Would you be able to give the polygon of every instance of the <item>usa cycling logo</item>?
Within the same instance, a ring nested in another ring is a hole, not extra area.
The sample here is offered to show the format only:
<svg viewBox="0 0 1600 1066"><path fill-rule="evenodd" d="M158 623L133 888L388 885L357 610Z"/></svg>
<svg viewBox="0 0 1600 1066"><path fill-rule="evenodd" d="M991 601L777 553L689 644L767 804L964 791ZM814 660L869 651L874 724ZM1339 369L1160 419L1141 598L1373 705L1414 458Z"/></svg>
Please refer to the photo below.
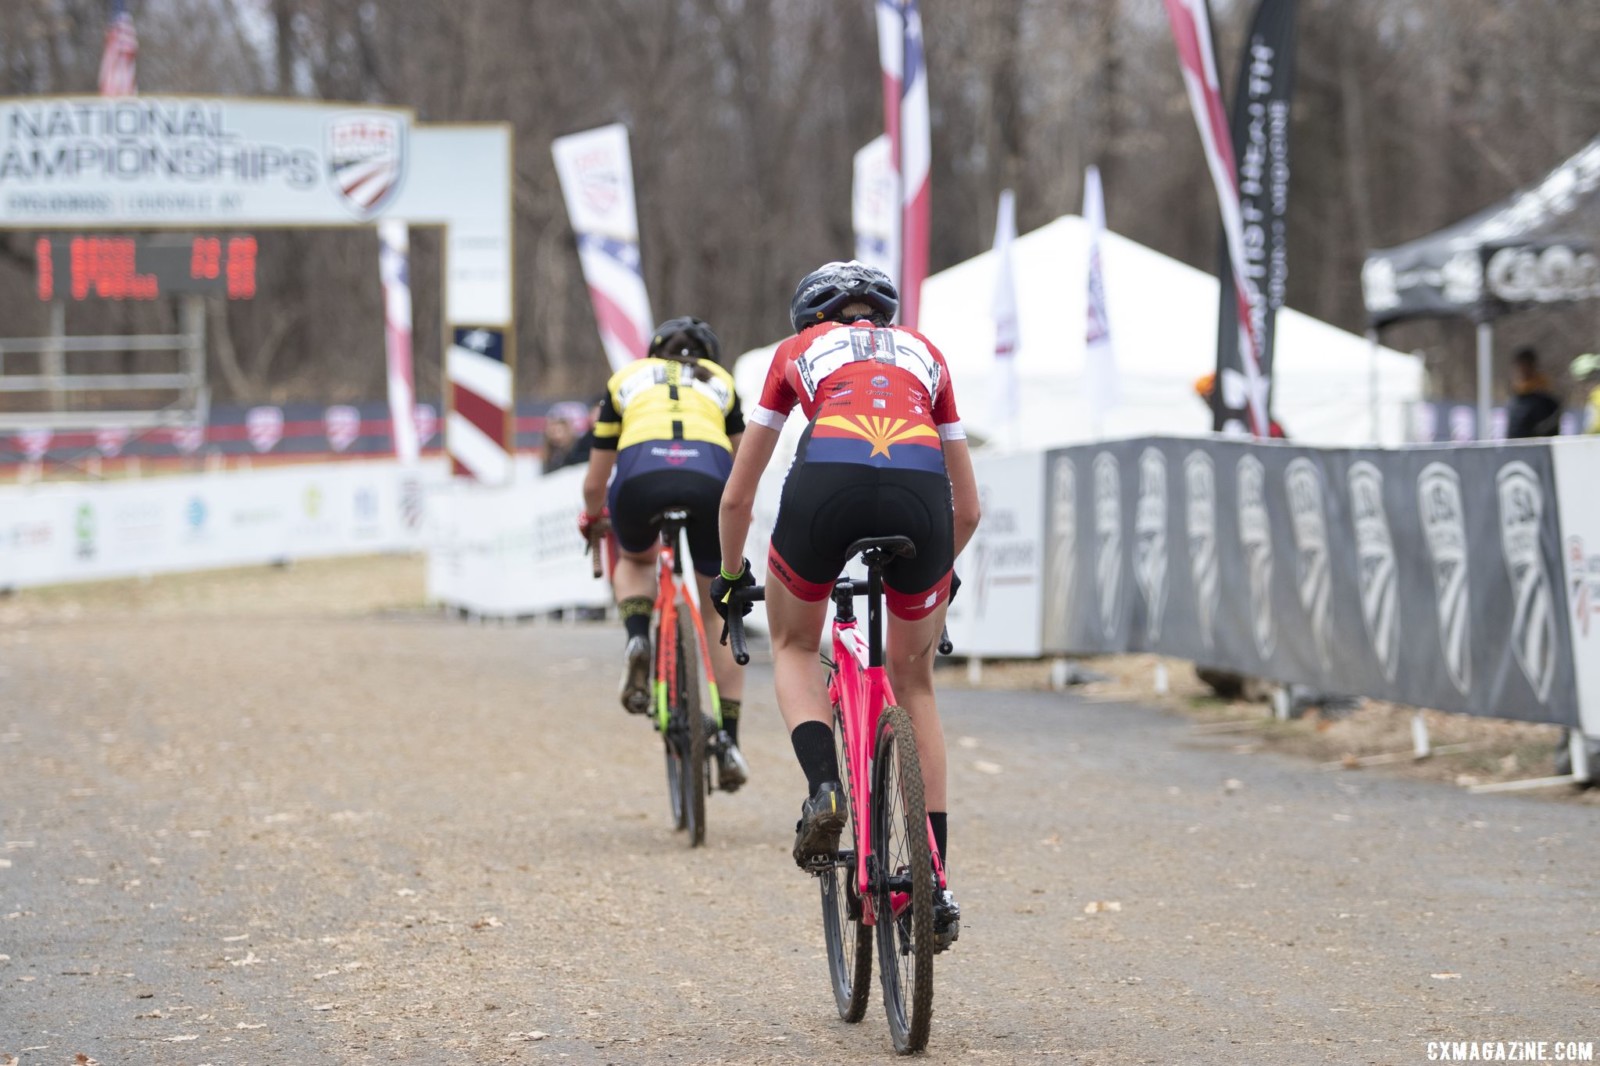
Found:
<svg viewBox="0 0 1600 1066"><path fill-rule="evenodd" d="M401 187L406 165L406 126L398 116L376 112L352 112L335 117L327 125L327 161L333 190L343 204L359 219L371 219L390 203Z"/></svg>
<svg viewBox="0 0 1600 1066"><path fill-rule="evenodd" d="M1285 473L1285 485L1296 549L1297 589L1301 605L1310 621L1313 638L1325 672L1331 665L1331 586L1328 543L1322 482L1316 466L1307 458L1292 460Z"/></svg>
<svg viewBox="0 0 1600 1066"><path fill-rule="evenodd" d="M1195 592L1200 634L1205 647L1211 648L1214 642L1213 629L1220 588L1216 524L1215 476L1213 461L1209 454L1197 450L1189 453L1184 462L1184 472L1186 491L1186 526L1191 574Z"/></svg>
<svg viewBox="0 0 1600 1066"><path fill-rule="evenodd" d="M1544 506L1543 491L1537 476L1528 464L1517 460L1502 467L1497 477L1502 548L1513 595L1512 649L1519 665L1541 703L1547 701L1556 670L1557 640L1555 620L1555 600L1540 544Z"/></svg>
<svg viewBox="0 0 1600 1066"><path fill-rule="evenodd" d="M1420 518L1432 563L1441 648L1452 683L1462 695L1468 695L1471 687L1469 561L1464 519L1464 509L1459 476L1454 469L1440 461L1425 466L1418 478L1418 490Z"/></svg>
<svg viewBox="0 0 1600 1066"><path fill-rule="evenodd" d="M1074 604L1073 596L1077 567L1077 512L1076 469L1072 458L1068 453L1054 457L1050 475L1050 538L1045 602L1054 606L1046 616L1046 640L1057 646L1066 644L1071 636L1070 621Z"/></svg>
<svg viewBox="0 0 1600 1066"><path fill-rule="evenodd" d="M1096 575L1099 598L1099 614L1102 633L1109 640L1115 636L1119 614L1122 573L1122 517L1119 461L1109 452L1100 452L1093 463L1095 525L1097 541Z"/></svg>
<svg viewBox="0 0 1600 1066"><path fill-rule="evenodd" d="M1167 478L1166 459L1159 450L1150 446L1141 453L1139 489L1134 520L1134 574L1146 604L1146 638L1153 646L1159 638L1166 597L1168 562L1167 533Z"/></svg>
<svg viewBox="0 0 1600 1066"><path fill-rule="evenodd" d="M1240 540L1245 558L1252 613L1252 633L1257 651L1263 660L1270 659L1275 647L1275 623L1272 611L1271 592L1273 565L1273 549L1269 516L1264 491L1265 478L1263 464L1253 456L1247 455L1240 459L1236 467Z"/></svg>
<svg viewBox="0 0 1600 1066"><path fill-rule="evenodd" d="M1383 474L1376 465L1368 461L1359 461L1351 466L1347 475L1356 543L1360 597L1363 615L1370 644L1384 677L1391 682L1395 680L1398 665L1397 572L1395 549L1383 497Z"/></svg>

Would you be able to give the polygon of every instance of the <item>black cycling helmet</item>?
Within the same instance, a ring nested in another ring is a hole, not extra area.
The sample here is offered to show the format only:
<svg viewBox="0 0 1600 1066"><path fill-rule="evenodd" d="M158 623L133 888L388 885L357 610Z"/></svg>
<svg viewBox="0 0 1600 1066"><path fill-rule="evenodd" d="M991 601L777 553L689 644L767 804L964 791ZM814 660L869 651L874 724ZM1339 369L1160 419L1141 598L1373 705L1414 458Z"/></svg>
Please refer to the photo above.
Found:
<svg viewBox="0 0 1600 1066"><path fill-rule="evenodd" d="M879 326L886 326L891 322L898 308L898 291L889 276L877 268L853 260L827 263L804 277L798 285L791 303L791 321L796 333L820 322L842 320L840 314L847 305L859 302L867 304L873 312L864 316Z"/></svg>
<svg viewBox="0 0 1600 1066"><path fill-rule="evenodd" d="M700 356L720 364L720 343L716 335L704 320L691 316L680 316L663 321L655 330L647 352L650 357L681 358L682 347L674 346L675 350L667 350L674 338L683 337L700 349Z"/></svg>

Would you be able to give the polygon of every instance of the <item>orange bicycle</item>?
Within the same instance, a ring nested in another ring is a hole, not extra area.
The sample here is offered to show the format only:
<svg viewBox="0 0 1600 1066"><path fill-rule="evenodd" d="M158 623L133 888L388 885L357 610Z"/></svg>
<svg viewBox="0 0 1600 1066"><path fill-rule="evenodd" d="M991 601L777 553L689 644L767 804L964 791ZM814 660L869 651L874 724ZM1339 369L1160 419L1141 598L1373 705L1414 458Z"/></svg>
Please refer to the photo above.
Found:
<svg viewBox="0 0 1600 1066"><path fill-rule="evenodd" d="M716 765L731 742L724 731L718 691L701 614L683 574L680 544L689 513L681 509L670 509L652 518L651 525L659 528L662 547L657 559L658 589L654 606L655 622L652 645L653 711L651 718L663 739L671 816L674 829L687 830L690 847L703 845L706 827L705 800L713 785ZM594 552L596 577L601 572L598 549ZM682 624L686 616L693 624Z"/></svg>

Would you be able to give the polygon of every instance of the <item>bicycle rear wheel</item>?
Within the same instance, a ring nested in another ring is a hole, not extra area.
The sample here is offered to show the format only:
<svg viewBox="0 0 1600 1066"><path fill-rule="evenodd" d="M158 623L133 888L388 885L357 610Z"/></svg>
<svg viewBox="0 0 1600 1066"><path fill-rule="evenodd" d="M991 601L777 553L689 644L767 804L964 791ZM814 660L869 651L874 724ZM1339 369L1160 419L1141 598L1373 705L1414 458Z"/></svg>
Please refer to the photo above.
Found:
<svg viewBox="0 0 1600 1066"><path fill-rule="evenodd" d="M843 850L836 864L818 874L824 931L831 985L840 1017L847 1022L859 1022L865 1014L870 988L872 949L872 928L862 923L864 902L857 893L855 850ZM834 706L834 732L846 808L850 815L842 840L854 842L857 838L853 802L854 785L843 746L844 734L839 708Z"/></svg>
<svg viewBox="0 0 1600 1066"><path fill-rule="evenodd" d="M686 633L687 626L681 624L676 627L676 663L674 683L674 707L670 729L678 734L681 745L680 785L690 847L703 845L705 837L705 806L708 787L707 762L707 734L701 687L697 678L697 663L692 654L692 639Z"/></svg>
<svg viewBox="0 0 1600 1066"><path fill-rule="evenodd" d="M913 730L908 714L900 707L887 707L880 718L872 773L871 812L874 854L872 874L881 987L892 1040L898 1053L922 1051L928 1041L933 1000L933 874L923 783Z"/></svg>

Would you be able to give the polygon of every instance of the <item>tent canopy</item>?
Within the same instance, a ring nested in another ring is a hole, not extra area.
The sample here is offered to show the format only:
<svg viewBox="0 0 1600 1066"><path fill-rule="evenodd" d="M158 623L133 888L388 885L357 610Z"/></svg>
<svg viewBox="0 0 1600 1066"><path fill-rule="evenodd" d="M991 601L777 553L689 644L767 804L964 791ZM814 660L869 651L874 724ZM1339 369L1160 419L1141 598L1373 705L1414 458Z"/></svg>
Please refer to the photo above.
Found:
<svg viewBox="0 0 1600 1066"><path fill-rule="evenodd" d="M949 362L964 423L975 435L1025 448L1051 447L1109 436L1169 433L1201 435L1211 432L1211 410L1194 394L1195 379L1215 369L1217 278L1108 231L1101 246L1112 342L1115 346L1120 403L1109 411L1092 411L1085 372L1085 321L1088 228L1079 216L1065 216L1017 239L1012 250L1020 327L1017 357L1022 409L1014 416L996 408L1003 391L996 373L991 305L996 270L993 252L987 252L928 278L924 288L921 330L940 347ZM1367 340L1286 308L1279 313L1273 410L1296 441L1341 445L1403 442L1407 406L1422 396L1423 371L1419 360L1384 348L1374 366ZM771 346L742 355L734 372L746 406L755 403L772 354ZM1371 375L1376 372L1380 399L1378 437L1372 435Z"/></svg>
<svg viewBox="0 0 1600 1066"><path fill-rule="evenodd" d="M1600 237L1600 141L1598 137L1531 186L1478 213L1427 236L1370 254L1363 267L1363 293L1370 320L1378 326L1410 318L1466 316L1485 320L1522 306L1600 296L1600 263L1590 245Z"/></svg>

